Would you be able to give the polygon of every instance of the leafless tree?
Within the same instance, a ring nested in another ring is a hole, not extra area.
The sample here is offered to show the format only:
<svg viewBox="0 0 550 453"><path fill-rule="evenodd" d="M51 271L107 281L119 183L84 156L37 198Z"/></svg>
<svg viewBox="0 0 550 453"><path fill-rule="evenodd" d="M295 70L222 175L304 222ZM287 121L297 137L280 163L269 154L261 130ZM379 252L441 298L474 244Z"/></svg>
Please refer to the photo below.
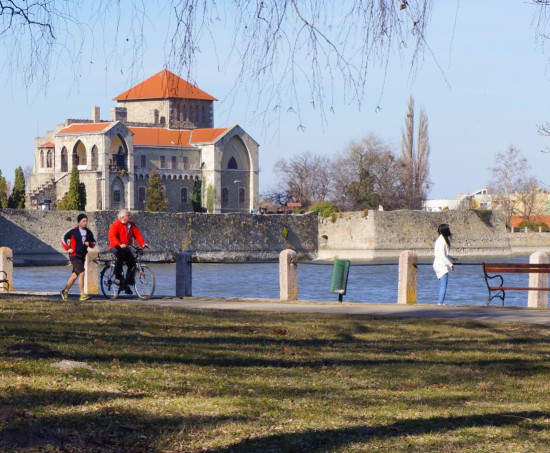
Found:
<svg viewBox="0 0 550 453"><path fill-rule="evenodd" d="M426 198L430 186L429 175L429 164L430 146L428 132L428 120L424 109L421 108L419 114L419 123L416 143L414 139L414 120L415 116L414 107L415 99L411 96L408 103L408 108L405 120L405 125L402 134L401 152L402 171L401 175L403 185L406 189L405 200L406 207L410 209L422 209L422 203Z"/></svg>
<svg viewBox="0 0 550 453"><path fill-rule="evenodd" d="M297 202L301 202L304 207L308 207L311 203L319 201L325 201L329 193L330 183L330 174L331 162L329 158L325 156L315 155L309 152L304 152L287 159L289 160L281 159L275 163L274 170L279 175L279 190L287 194L289 200L293 200Z"/></svg>
<svg viewBox="0 0 550 453"><path fill-rule="evenodd" d="M413 69L426 45L424 35L429 19L433 0L345 0L336 3L325 0L235 0L228 2L217 0L122 1L98 0L91 2L80 0L0 0L0 44L4 49L4 62L10 66L10 74L26 86L46 86L53 67L69 67L78 75L87 61L82 61L83 50L91 43L94 68L112 67L114 61L118 70L128 73L140 69L148 38L145 25L161 8L169 13L166 33L168 46L166 67L193 79L196 60L207 40L215 46L218 67L235 63L239 69L236 84L242 86L244 81L248 92L259 91L257 110L265 112L289 109L299 112L297 87L299 80L305 80L309 89L310 100L321 113L332 107L332 86L336 83L345 87L348 100L354 100L360 104L364 96L368 70L375 65L386 66L392 54L407 55ZM226 40L232 44L229 54L217 53L224 47L213 41L219 29L231 30ZM121 60L123 55L131 55L125 64ZM98 36L102 36L103 42L97 42Z"/></svg>
<svg viewBox="0 0 550 453"><path fill-rule="evenodd" d="M333 171L333 197L343 209L357 210L366 209L377 209L380 205L387 210L398 209L402 204L402 190L399 179L399 163L391 147L375 135L371 133L358 142L353 142L341 153L335 159Z"/></svg>
<svg viewBox="0 0 550 453"><path fill-rule="evenodd" d="M527 177L527 179L521 192L517 194L517 214L527 219L533 216L537 216L544 213L547 196L547 191L541 188L538 179L533 176Z"/></svg>
<svg viewBox="0 0 550 453"><path fill-rule="evenodd" d="M495 165L489 169L492 176L488 187L492 197L492 202L494 207L502 211L505 219L506 225L509 225L512 215L521 213L518 209L522 203L522 198L527 194L534 192L533 188L536 184L536 180L531 173L531 168L527 160L518 149L511 144L506 152L500 152L495 155ZM528 204L529 200L525 198Z"/></svg>

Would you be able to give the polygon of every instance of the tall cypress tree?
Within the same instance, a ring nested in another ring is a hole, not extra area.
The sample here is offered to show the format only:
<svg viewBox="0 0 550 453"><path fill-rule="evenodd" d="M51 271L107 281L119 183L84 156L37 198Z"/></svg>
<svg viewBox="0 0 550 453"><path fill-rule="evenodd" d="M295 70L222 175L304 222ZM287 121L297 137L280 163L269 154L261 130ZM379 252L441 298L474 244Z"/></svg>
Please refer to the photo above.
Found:
<svg viewBox="0 0 550 453"><path fill-rule="evenodd" d="M8 208L25 208L25 180L23 171L21 165L15 169L15 180L13 190L11 195L8 201Z"/></svg>
<svg viewBox="0 0 550 453"><path fill-rule="evenodd" d="M168 201L164 190L162 184L161 179L156 169L152 169L149 178L148 185L146 191L145 210L153 212L165 211L168 206Z"/></svg>
<svg viewBox="0 0 550 453"><path fill-rule="evenodd" d="M200 180L195 180L193 186L191 197L191 201L194 213L195 212L202 212L202 203L201 199L202 185L202 181Z"/></svg>
<svg viewBox="0 0 550 453"><path fill-rule="evenodd" d="M0 208L6 208L8 204L8 197L9 199L8 190L8 183L6 179L2 175L1 169L0 171Z"/></svg>
<svg viewBox="0 0 550 453"><path fill-rule="evenodd" d="M79 172L76 166L73 166L71 172L70 180L69 185L69 190L58 204L58 209L63 210L85 210L85 198L82 204L82 195L80 185L79 176Z"/></svg>

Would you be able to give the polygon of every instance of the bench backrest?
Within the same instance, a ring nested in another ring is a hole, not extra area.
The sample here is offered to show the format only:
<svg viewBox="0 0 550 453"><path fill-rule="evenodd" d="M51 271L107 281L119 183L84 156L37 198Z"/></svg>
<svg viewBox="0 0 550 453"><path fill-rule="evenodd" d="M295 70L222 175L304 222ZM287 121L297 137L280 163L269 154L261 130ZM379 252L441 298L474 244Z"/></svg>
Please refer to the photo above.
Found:
<svg viewBox="0 0 550 453"><path fill-rule="evenodd" d="M550 273L550 264L541 264L519 263L482 263L484 273Z"/></svg>

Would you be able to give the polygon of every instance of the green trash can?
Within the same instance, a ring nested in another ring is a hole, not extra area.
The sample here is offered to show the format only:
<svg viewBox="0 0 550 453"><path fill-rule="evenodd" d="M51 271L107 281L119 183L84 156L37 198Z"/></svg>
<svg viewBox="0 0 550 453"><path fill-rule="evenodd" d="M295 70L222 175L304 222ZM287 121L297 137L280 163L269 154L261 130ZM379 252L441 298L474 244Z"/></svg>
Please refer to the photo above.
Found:
<svg viewBox="0 0 550 453"><path fill-rule="evenodd" d="M350 260L340 260L338 259L333 261L334 263L330 291L332 293L338 294L339 296L338 300L342 303L343 297L346 293L347 284L349 272L350 264Z"/></svg>

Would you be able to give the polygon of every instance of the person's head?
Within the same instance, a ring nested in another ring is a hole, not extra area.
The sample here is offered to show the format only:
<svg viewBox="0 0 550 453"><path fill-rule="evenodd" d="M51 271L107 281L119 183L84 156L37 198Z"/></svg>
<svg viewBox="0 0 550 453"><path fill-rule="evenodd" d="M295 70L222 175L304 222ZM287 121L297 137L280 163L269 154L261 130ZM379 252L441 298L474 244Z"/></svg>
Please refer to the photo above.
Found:
<svg viewBox="0 0 550 453"><path fill-rule="evenodd" d="M87 215L83 213L82 213L77 216L77 222L80 228L84 229L85 227L86 229L88 219Z"/></svg>
<svg viewBox="0 0 550 453"><path fill-rule="evenodd" d="M130 212L126 209L121 209L118 213L118 219L124 224L125 224L129 221L130 217Z"/></svg>
<svg viewBox="0 0 550 453"><path fill-rule="evenodd" d="M443 236L447 244L450 244L450 239L452 236L449 225L447 224L440 224L438 228L438 233Z"/></svg>

